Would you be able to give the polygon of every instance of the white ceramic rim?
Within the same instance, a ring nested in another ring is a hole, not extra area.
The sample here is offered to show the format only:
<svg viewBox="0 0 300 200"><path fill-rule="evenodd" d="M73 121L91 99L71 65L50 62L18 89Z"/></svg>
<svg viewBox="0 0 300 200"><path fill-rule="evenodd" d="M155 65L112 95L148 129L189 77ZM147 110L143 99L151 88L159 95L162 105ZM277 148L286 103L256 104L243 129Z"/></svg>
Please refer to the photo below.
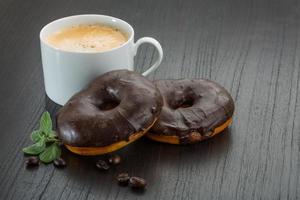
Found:
<svg viewBox="0 0 300 200"><path fill-rule="evenodd" d="M67 53L82 54L98 54L110 52L123 47L127 45L129 42L133 40L134 36L134 30L132 26L127 22L123 20L122 19L107 15L93 14L82 14L80 15L74 15L61 18L53 21L45 25L41 30L39 35L40 39L41 42L50 48L56 51ZM129 36L126 42L119 46L105 51L97 52L81 52L64 50L60 49L48 44L43 37L47 29L48 28L54 24L65 20L74 18L78 18L79 17L99 17L110 18L112 21L117 20L129 27L130 31L130 33L125 33L129 35Z"/></svg>

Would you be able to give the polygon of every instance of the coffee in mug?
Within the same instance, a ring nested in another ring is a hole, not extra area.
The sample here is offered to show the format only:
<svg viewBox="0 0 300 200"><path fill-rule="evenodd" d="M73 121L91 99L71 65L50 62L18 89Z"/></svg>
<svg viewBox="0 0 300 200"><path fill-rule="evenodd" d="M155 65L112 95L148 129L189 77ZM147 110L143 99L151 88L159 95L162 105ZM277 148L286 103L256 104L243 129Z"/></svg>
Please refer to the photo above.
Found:
<svg viewBox="0 0 300 200"><path fill-rule="evenodd" d="M120 46L125 43L128 39L127 35L117 28L99 24L81 24L76 26L66 27L51 34L47 38L47 43L59 49L67 51L78 52L101 52L109 50Z"/></svg>

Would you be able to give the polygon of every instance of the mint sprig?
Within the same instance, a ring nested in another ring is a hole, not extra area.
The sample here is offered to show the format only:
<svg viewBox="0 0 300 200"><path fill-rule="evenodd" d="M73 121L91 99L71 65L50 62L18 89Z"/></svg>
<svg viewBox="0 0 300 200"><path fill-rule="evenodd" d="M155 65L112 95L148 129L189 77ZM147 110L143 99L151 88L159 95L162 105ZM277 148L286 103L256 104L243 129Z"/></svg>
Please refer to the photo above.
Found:
<svg viewBox="0 0 300 200"><path fill-rule="evenodd" d="M49 112L45 111L41 116L39 129L32 132L31 135L31 140L35 143L31 145L22 149L24 153L31 155L39 155L39 159L43 162L45 163L49 163L59 158L61 154L60 141L57 136L56 132L52 129L52 121Z"/></svg>

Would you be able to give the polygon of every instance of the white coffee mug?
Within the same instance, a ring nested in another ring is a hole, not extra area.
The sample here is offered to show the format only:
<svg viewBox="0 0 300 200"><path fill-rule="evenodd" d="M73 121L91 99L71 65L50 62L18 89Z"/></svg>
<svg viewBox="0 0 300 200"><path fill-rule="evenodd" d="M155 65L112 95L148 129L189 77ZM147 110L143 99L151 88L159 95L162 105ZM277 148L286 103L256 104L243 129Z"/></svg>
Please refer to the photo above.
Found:
<svg viewBox="0 0 300 200"><path fill-rule="evenodd" d="M70 97L88 85L88 83L96 77L104 73L112 70L123 69L134 70L134 58L137 52L138 47L143 43L150 43L158 50L158 59L150 68L143 73L145 76L154 71L161 63L163 56L163 51L159 42L153 38L147 37L143 37L134 44L134 30L130 24L120 19L114 17L102 15L77 15L59 19L52 22L43 27L40 33L41 52L44 78L46 94L50 99L58 104L63 105L68 101ZM76 25L85 24L96 24L100 24L112 26L117 28L128 35L128 39L127 42L118 47L102 52L74 52L62 50L49 45L46 40L49 35L64 28Z"/></svg>

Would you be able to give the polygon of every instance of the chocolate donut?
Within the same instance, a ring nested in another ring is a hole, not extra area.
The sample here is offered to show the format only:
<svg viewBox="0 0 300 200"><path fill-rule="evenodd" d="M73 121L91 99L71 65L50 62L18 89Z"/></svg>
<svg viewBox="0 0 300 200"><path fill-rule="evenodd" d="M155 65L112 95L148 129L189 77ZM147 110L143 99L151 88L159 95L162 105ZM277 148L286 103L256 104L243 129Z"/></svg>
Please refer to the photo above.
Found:
<svg viewBox="0 0 300 200"><path fill-rule="evenodd" d="M162 105L162 97L152 82L148 80L143 76L131 71L125 70L119 70L106 73L100 76L90 83L88 87L82 91L74 95L59 111L57 115L57 119L58 135L67 148L73 152L82 155L98 155L111 152L121 148L134 141L145 134L150 127L154 124L160 113Z"/></svg>
<svg viewBox="0 0 300 200"><path fill-rule="evenodd" d="M161 142L176 144L186 144L198 142L211 137L222 131L232 123L232 117L234 110L234 103L232 98L228 92L223 87L216 83L208 80L197 79L193 80L181 79L183 80L158 80L154 82L162 95L164 104L159 118L146 136L149 138Z"/></svg>

